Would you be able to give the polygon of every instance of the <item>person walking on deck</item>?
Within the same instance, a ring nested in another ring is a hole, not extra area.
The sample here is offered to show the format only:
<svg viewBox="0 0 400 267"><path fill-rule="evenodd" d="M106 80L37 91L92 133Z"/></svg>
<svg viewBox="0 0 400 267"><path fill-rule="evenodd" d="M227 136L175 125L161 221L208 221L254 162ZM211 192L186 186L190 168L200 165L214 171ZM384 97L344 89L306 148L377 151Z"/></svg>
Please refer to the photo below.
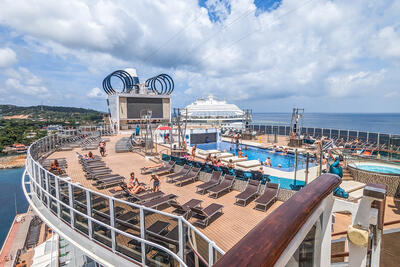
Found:
<svg viewBox="0 0 400 267"><path fill-rule="evenodd" d="M105 151L106 143L103 141L102 140L99 144L99 150L102 157L105 157Z"/></svg>

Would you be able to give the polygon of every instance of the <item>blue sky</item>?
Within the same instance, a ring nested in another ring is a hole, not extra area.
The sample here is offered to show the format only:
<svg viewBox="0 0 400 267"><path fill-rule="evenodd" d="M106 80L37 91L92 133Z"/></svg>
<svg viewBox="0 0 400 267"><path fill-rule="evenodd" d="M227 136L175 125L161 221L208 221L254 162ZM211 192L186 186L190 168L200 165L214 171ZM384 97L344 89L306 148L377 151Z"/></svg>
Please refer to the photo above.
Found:
<svg viewBox="0 0 400 267"><path fill-rule="evenodd" d="M209 94L258 112L289 112L293 106L303 107L310 112L399 112L400 88L400 27L398 20L400 1L338 0L301 1L245 0L136 1L132 3L124 1L105 1L96 2L77 0L51 2L45 1L38 2L1 0L0 21L0 104L36 105L40 104L87 107L106 111L105 96L101 87L103 78L114 70L135 67L142 82L162 72L172 76L176 85L172 101L176 107L183 107L198 97Z"/></svg>

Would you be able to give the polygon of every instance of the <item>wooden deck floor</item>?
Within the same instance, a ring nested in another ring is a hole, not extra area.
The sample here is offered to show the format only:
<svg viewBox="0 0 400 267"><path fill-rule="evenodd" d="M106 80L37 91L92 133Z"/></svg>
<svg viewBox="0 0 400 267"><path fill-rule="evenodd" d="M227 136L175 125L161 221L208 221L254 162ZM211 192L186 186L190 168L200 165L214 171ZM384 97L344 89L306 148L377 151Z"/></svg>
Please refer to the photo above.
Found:
<svg viewBox="0 0 400 267"><path fill-rule="evenodd" d="M241 239L264 218L282 203L279 201L273 204L267 212L258 211L253 209L255 203L250 203L245 207L241 207L233 204L235 197L239 192L232 191L216 199L210 198L206 195L195 194L195 186L202 182L198 182L179 187L165 182L165 177L161 176L161 184L160 189L167 194L169 193L178 195L178 202L183 203L193 198L203 200L202 208L214 202L224 205L223 215L214 220L210 225L203 229L199 227L199 230L212 240L226 252ZM110 142L107 143L106 151L106 157L103 158L107 165L113 172L121 175L127 178L132 171L138 176L139 181L150 185L150 175L140 175L140 167L154 165L154 163L137 154L131 153L116 153L114 147L116 141L125 136L119 135L110 137ZM91 180L86 180L81 167L76 156L75 152L86 153L89 151L83 151L79 148L72 151L63 151L54 153L48 158L53 158L66 157L68 164L67 174L74 182L78 182L88 188L96 190L109 195L108 189L98 190L93 186ZM399 219L400 209L400 203L392 198L388 198L385 218L388 220ZM347 229L350 221L350 216L338 214L334 229L336 233ZM173 208L168 208L163 211L171 212ZM99 155L99 151L92 151L95 155Z"/></svg>
<svg viewBox="0 0 400 267"><path fill-rule="evenodd" d="M165 182L165 176L161 176L161 183L160 190L167 194L172 193L178 195L177 202L183 203L193 198L203 200L202 208L214 202L224 205L223 211L223 215L214 220L210 225L203 229L199 228L199 230L212 240L225 251L233 246L259 222L269 214L274 209L279 206L282 202L275 202L267 212L258 211L253 209L255 203L251 203L244 207L238 206L233 204L238 191L232 191L216 199L210 198L206 195L195 194L196 186L203 182L197 182L179 187ZM110 137L111 141L107 143L107 151L106 155L103 159L106 163L108 167L112 169L114 173L117 173L127 178L132 171L138 176L139 181L150 185L150 175L140 175L140 167L154 165L154 162L147 160L138 154L130 153L115 153L114 147L115 141L122 137L122 135ZM89 152L76 149L72 151L62 151L53 153L49 158L53 158L66 157L68 164L67 173L73 182L78 182L88 188L94 189L103 193L110 195L108 191L110 188L102 190L98 190L92 185L92 181L85 178L75 152L84 153ZM163 211L172 212L173 208L168 208ZM99 151L92 151L95 155L99 155Z"/></svg>

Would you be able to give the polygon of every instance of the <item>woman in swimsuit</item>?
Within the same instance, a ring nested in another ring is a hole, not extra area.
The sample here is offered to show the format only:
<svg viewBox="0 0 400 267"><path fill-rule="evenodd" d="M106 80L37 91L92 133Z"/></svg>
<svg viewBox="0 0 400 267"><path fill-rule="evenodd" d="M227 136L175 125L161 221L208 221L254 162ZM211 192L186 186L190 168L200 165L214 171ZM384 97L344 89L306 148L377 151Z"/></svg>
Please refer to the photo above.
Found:
<svg viewBox="0 0 400 267"><path fill-rule="evenodd" d="M136 194L140 192L140 191L144 191L145 189L140 183L137 177L135 177L134 171L133 173L132 171L131 176L127 185L127 187L132 194Z"/></svg>
<svg viewBox="0 0 400 267"><path fill-rule="evenodd" d="M156 175L152 175L150 181L150 183L153 179L153 191L155 192L159 191L160 184L160 180L158 176Z"/></svg>

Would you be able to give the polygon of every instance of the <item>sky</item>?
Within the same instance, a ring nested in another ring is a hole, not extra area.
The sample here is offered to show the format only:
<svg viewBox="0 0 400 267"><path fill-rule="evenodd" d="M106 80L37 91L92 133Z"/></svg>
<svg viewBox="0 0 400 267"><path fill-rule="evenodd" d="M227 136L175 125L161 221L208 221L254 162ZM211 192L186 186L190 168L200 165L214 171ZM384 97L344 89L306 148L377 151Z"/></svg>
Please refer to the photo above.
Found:
<svg viewBox="0 0 400 267"><path fill-rule="evenodd" d="M169 75L175 80L175 89L172 97L173 107L183 107L197 98L211 94L220 99L257 112L290 112L293 107L305 108L306 112L400 112L400 23L398 17L400 13L400 1L392 0L231 0L145 0L128 1L60 0L56 1L0 0L0 100L0 104L33 105L52 105L82 107L106 111L106 96L102 88L102 81L109 74L118 69L136 68L141 82L162 72ZM118 81L113 80L113 85L118 86Z"/></svg>

